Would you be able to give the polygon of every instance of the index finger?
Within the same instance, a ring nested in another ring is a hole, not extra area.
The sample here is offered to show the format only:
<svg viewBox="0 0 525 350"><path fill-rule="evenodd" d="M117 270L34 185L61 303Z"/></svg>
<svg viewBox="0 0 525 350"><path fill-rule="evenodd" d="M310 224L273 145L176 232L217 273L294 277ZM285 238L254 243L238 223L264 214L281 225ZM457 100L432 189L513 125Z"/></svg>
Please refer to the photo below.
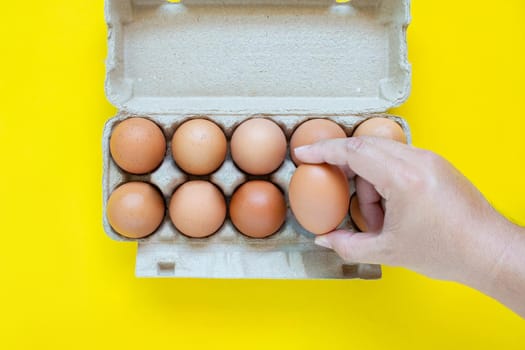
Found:
<svg viewBox="0 0 525 350"><path fill-rule="evenodd" d="M347 151L345 145L348 139L344 138L345 139L337 139L323 140L313 144L295 148L295 154L298 159L305 163L317 164L322 163L326 163L343 167L348 165L347 160Z"/></svg>
<svg viewBox="0 0 525 350"><path fill-rule="evenodd" d="M337 139L325 140L312 145L296 149L296 156L302 161L306 163L327 163L340 166L346 165L354 172L375 186L378 191L385 198L393 180L397 178L400 173L404 171L405 166L405 162L396 155L404 151L397 149L407 146L394 141L375 137L352 137L345 139Z"/></svg>

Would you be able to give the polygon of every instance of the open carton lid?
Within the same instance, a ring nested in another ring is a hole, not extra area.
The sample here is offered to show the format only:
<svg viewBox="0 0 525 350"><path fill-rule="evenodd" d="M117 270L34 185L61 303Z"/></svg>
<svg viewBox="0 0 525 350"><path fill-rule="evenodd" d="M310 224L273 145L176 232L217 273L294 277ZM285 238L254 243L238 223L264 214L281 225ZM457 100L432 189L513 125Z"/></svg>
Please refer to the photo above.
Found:
<svg viewBox="0 0 525 350"><path fill-rule="evenodd" d="M404 102L409 96L411 69L407 59L406 28L410 20L409 0L354 0L344 3L327 0L183 0L179 4L161 0L106 0L106 16L109 30L106 89L107 98L120 110L140 114L170 113L191 114L322 114L326 115L383 112Z"/></svg>

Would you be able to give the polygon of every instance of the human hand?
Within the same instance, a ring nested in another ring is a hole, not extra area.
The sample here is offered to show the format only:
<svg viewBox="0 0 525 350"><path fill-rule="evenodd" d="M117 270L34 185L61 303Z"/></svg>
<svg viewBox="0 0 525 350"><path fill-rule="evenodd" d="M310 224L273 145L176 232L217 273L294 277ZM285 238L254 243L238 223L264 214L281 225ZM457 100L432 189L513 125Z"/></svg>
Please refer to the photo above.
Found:
<svg viewBox="0 0 525 350"><path fill-rule="evenodd" d="M374 263L405 267L434 278L459 281L486 290L491 282L490 274L496 274L497 262L503 255L515 235L509 233L513 225L496 212L477 189L457 170L446 160L432 152L405 145L391 140L372 137L353 137L353 138L322 141L313 145L296 149L297 158L306 163L329 163L342 167L350 177L356 174L356 188L360 203L360 209L370 231L362 233L355 233L347 231L338 231L317 237L316 244L333 249L345 260L351 262Z"/></svg>

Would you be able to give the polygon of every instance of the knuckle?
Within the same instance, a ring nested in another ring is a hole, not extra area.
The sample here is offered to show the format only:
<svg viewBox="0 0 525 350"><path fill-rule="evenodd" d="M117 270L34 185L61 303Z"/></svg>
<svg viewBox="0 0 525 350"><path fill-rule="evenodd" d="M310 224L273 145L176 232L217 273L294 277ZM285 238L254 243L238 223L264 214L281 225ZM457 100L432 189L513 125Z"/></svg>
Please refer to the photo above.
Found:
<svg viewBox="0 0 525 350"><path fill-rule="evenodd" d="M427 184L427 180L425 176L415 168L409 168L407 169L403 169L398 175L398 179L400 187L406 190L415 191L420 191L426 188Z"/></svg>
<svg viewBox="0 0 525 350"><path fill-rule="evenodd" d="M366 137L352 137L347 139L347 148L352 151L355 152L362 152L365 147L366 147L365 142L366 144Z"/></svg>
<svg viewBox="0 0 525 350"><path fill-rule="evenodd" d="M387 234L382 233L378 240L377 249L377 256L381 259L382 263L388 264L390 265L394 265L399 263L398 252L393 242L387 238Z"/></svg>
<svg viewBox="0 0 525 350"><path fill-rule="evenodd" d="M398 175L398 180L400 183L401 188L412 191L423 192L434 189L439 183L435 175L440 173L440 169L442 169L444 161L442 157L433 152L425 150L418 150L418 161L411 166L407 166L403 167Z"/></svg>
<svg viewBox="0 0 525 350"><path fill-rule="evenodd" d="M422 158L423 164L428 168L435 169L440 168L443 162L443 158L437 154L431 151L425 150L421 150L420 157Z"/></svg>
<svg viewBox="0 0 525 350"><path fill-rule="evenodd" d="M358 262L357 256L356 256L354 251L349 244L344 244L338 248L338 253L343 260L347 262Z"/></svg>

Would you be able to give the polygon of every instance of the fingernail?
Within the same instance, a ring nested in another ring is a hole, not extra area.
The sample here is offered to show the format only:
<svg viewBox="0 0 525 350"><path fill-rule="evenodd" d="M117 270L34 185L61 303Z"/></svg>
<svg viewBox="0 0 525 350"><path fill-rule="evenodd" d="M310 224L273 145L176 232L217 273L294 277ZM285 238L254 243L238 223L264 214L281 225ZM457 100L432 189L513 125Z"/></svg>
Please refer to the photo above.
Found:
<svg viewBox="0 0 525 350"><path fill-rule="evenodd" d="M298 147L294 149L295 154L298 155L298 153L301 153L306 151L312 146L308 145L303 146L299 147Z"/></svg>
<svg viewBox="0 0 525 350"><path fill-rule="evenodd" d="M332 249L332 248L331 244L327 238L323 237L316 237L314 242L315 244L325 248Z"/></svg>

